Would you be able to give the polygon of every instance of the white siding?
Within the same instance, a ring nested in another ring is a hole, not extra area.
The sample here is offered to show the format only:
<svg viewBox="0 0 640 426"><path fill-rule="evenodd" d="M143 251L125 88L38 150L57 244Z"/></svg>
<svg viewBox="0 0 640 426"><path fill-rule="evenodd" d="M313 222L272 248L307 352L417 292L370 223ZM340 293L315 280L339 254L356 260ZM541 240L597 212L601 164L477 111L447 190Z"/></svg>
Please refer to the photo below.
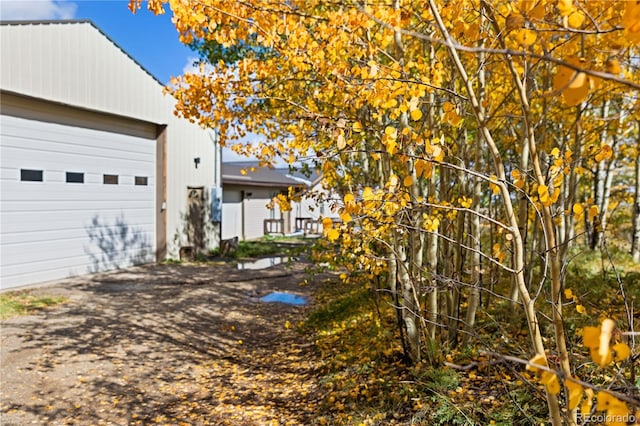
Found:
<svg viewBox="0 0 640 426"><path fill-rule="evenodd" d="M267 208L267 204L279 193L279 189L261 188L250 188L247 192L251 192L251 196L247 196L245 200L245 239L254 239L259 238L264 235L264 219L280 219L281 215L280 211L274 208L273 210Z"/></svg>
<svg viewBox="0 0 640 426"><path fill-rule="evenodd" d="M242 221L243 217L242 204L242 196L240 190L229 189L225 188L223 192L223 201L221 231L221 239L228 239L236 237L243 238L242 231Z"/></svg>
<svg viewBox="0 0 640 426"><path fill-rule="evenodd" d="M223 239L231 238L237 236L243 240L242 230L244 221L244 240L251 240L259 238L264 235L264 219L282 219L282 214L278 208L270 209L266 207L281 189L264 187L252 186L225 185L223 189L223 203L222 236ZM244 197L240 194L244 192Z"/></svg>
<svg viewBox="0 0 640 426"><path fill-rule="evenodd" d="M0 49L2 56L0 63L0 87L5 90L94 110L116 114L158 123L166 123L171 115L172 100L162 94L162 85L147 73L133 60L88 22L72 22L72 23L4 25L0 26Z"/></svg>
<svg viewBox="0 0 640 426"><path fill-rule="evenodd" d="M155 140L134 136L0 115L0 190L2 197L0 208L0 288L7 288L80 274L128 266L132 264L153 261L155 248ZM21 169L43 170L43 182L20 181ZM66 172L84 173L84 183L66 183ZM103 174L118 175L118 185L103 185ZM135 186L135 176L147 177L147 186Z"/></svg>
<svg viewBox="0 0 640 426"><path fill-rule="evenodd" d="M187 187L204 187L207 198L207 205L210 209L211 188L215 185L216 178L215 167L216 158L214 142L207 132L197 126L176 118L172 118L167 129L168 134L167 159L167 227L168 255L172 258L177 258L180 247L189 244L187 240L185 215L187 210ZM210 210L208 210L205 227L207 234L207 248L217 247L218 241L218 232L211 220ZM200 162L196 168L194 158L200 158Z"/></svg>

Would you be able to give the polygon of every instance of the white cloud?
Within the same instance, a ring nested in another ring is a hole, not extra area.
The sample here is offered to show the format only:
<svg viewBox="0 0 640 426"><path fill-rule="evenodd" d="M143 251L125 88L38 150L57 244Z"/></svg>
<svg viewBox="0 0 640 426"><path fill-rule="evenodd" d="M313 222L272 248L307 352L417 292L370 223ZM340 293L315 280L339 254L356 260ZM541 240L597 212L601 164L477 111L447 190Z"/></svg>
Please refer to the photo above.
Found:
<svg viewBox="0 0 640 426"><path fill-rule="evenodd" d="M65 19L74 19L77 8L77 3L66 1L40 0L0 0L0 20L42 20Z"/></svg>
<svg viewBox="0 0 640 426"><path fill-rule="evenodd" d="M182 71L183 75L188 73L191 74L203 74L208 75L214 72L214 67L207 63L205 63L203 71L200 66L200 58L193 56L187 57L187 59Z"/></svg>
<svg viewBox="0 0 640 426"><path fill-rule="evenodd" d="M182 72L183 75L188 73L192 74L193 73L197 73L199 69L198 65L196 65L198 58L196 57L188 57L184 66Z"/></svg>

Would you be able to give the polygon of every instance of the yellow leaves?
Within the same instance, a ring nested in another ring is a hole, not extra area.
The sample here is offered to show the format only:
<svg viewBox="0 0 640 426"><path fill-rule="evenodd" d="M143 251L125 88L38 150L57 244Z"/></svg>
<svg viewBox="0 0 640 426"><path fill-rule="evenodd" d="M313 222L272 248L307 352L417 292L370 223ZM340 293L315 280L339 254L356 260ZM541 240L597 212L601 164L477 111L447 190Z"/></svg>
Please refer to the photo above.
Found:
<svg viewBox="0 0 640 426"><path fill-rule="evenodd" d="M500 187L498 184L498 178L496 175L492 175L489 177L490 181L489 185L494 195L498 195L500 192Z"/></svg>
<svg viewBox="0 0 640 426"><path fill-rule="evenodd" d="M596 409L599 411L605 411L608 419L606 423L610 425L615 424L626 425L627 423L626 417L628 417L630 412L626 403L620 400L610 393L606 391L599 391L596 398L597 402ZM614 419L625 419L622 421L617 421Z"/></svg>
<svg viewBox="0 0 640 426"><path fill-rule="evenodd" d="M165 13L163 5L164 0L149 0L147 4L147 8L156 15L163 14ZM141 0L130 0L128 6L129 10L133 13L140 9Z"/></svg>
<svg viewBox="0 0 640 426"><path fill-rule="evenodd" d="M431 163L427 161L420 159L419 159L415 161L414 166L415 171L418 178L422 177L426 178L430 178L431 177L432 169Z"/></svg>
<svg viewBox="0 0 640 426"><path fill-rule="evenodd" d="M585 15L579 10L573 10L567 19L567 26L573 28L580 28L584 22L585 20Z"/></svg>
<svg viewBox="0 0 640 426"><path fill-rule="evenodd" d="M574 295L571 289L565 289L564 291L564 295L566 299L570 299L571 300L576 304L575 308L578 313L582 314L586 314L586 309L580 302L578 296Z"/></svg>
<svg viewBox="0 0 640 426"><path fill-rule="evenodd" d="M363 126L360 122L356 121L358 122L354 122L352 126L352 130L356 133L361 133L363 130Z"/></svg>
<svg viewBox="0 0 640 426"><path fill-rule="evenodd" d="M462 117L457 114L456 107L453 103L447 101L442 104L443 114L443 121L448 123L454 127L458 127L462 122Z"/></svg>
<svg viewBox="0 0 640 426"><path fill-rule="evenodd" d="M583 341L583 345L588 348L596 348L599 346L600 328L591 326L584 326L582 333Z"/></svg>
<svg viewBox="0 0 640 426"><path fill-rule="evenodd" d="M574 296L571 289L566 289L565 288L564 293L565 298L570 299L572 299Z"/></svg>
<svg viewBox="0 0 640 426"><path fill-rule="evenodd" d="M557 3L557 8L561 16L567 16L574 10L573 1L574 0L558 0Z"/></svg>
<svg viewBox="0 0 640 426"><path fill-rule="evenodd" d="M421 119L423 115L422 111L419 109L415 109L410 112L411 119L414 121L417 121Z"/></svg>
<svg viewBox="0 0 640 426"><path fill-rule="evenodd" d="M573 211L574 215L579 216L583 214L584 212L584 208L582 204L580 203L575 203L572 208L572 213Z"/></svg>
<svg viewBox="0 0 640 426"><path fill-rule="evenodd" d="M432 146L432 151L431 153L435 161L443 161L445 153L441 146L439 145L434 145L436 146Z"/></svg>
<svg viewBox="0 0 640 426"><path fill-rule="evenodd" d="M556 203L560 195L560 191L558 187L553 188L553 192L549 192L549 187L546 185L538 185L537 188L538 197L543 206L548 207Z"/></svg>
<svg viewBox="0 0 640 426"><path fill-rule="evenodd" d="M472 204L472 199L464 196L458 198L458 202L462 207L466 208L470 208Z"/></svg>
<svg viewBox="0 0 640 426"><path fill-rule="evenodd" d="M567 388L568 396L568 409L572 410L577 407L581 400L583 395L584 390L583 386L575 381L570 377L565 380L565 387Z"/></svg>
<svg viewBox="0 0 640 426"><path fill-rule="evenodd" d="M440 219L434 216L427 215L425 212L423 215L423 226L426 231L431 232L437 232L440 223Z"/></svg>
<svg viewBox="0 0 640 426"><path fill-rule="evenodd" d="M613 151L610 145L606 144L603 144L598 151L594 157L596 162L600 162L604 160L607 160L611 158L613 154Z"/></svg>
<svg viewBox="0 0 640 426"><path fill-rule="evenodd" d="M631 354L631 350L630 348L627 344L623 342L620 342L613 345L612 349L614 353L614 361L619 362L623 361L628 358Z"/></svg>
<svg viewBox="0 0 640 426"><path fill-rule="evenodd" d="M640 4L636 1L625 1L625 11L622 17L621 22L622 26L625 30L625 35L628 41L632 44L636 44L640 42Z"/></svg>
<svg viewBox="0 0 640 426"><path fill-rule="evenodd" d="M537 189L539 198L542 204L546 206L550 206L552 204L550 195L549 194L548 187L545 185L538 185Z"/></svg>
<svg viewBox="0 0 640 426"><path fill-rule="evenodd" d="M609 319L605 319L602 323L600 327L587 326L583 328L582 334L584 346L590 349L590 353L593 361L601 367L604 367L613 361L620 362L629 357L631 353L630 348L623 342L619 342L611 346L615 324L613 320Z"/></svg>
<svg viewBox="0 0 640 426"><path fill-rule="evenodd" d="M513 169L511 173L511 176L514 181L514 185L519 189L523 189L525 185L525 180L526 176L519 170L517 169Z"/></svg>
<svg viewBox="0 0 640 426"><path fill-rule="evenodd" d="M343 222L347 223L351 221L352 219L352 218L349 212L345 211L343 211L340 213L340 217Z"/></svg>
<svg viewBox="0 0 640 426"><path fill-rule="evenodd" d="M499 262L502 263L506 257L506 252L502 250L502 247L500 243L495 243L492 248L492 254L495 259Z"/></svg>
<svg viewBox="0 0 640 426"><path fill-rule="evenodd" d="M622 70L621 69L620 65L617 59L613 58L611 58L606 60L605 65L605 71L611 74L616 75L620 74Z"/></svg>
<svg viewBox="0 0 640 426"><path fill-rule="evenodd" d="M386 147L389 154L392 155L396 152L398 144L397 143L397 139L398 133L396 128L391 126L386 126L383 138L383 143Z"/></svg>
<svg viewBox="0 0 640 426"><path fill-rule="evenodd" d="M584 73L565 66L559 66L553 79L553 87L555 91L561 93L566 104L571 106L578 105L588 97L590 88L593 83L589 77ZM566 63L576 67L583 67L587 64L584 59L573 56L566 58Z"/></svg>
<svg viewBox="0 0 640 426"><path fill-rule="evenodd" d="M413 180L411 176L406 176L403 181L403 186L408 187L409 187L413 184Z"/></svg>
<svg viewBox="0 0 640 426"><path fill-rule="evenodd" d="M548 393L555 395L559 394L561 389L560 384L558 377L555 372L546 371L542 371L540 381L545 386Z"/></svg>
<svg viewBox="0 0 640 426"><path fill-rule="evenodd" d="M594 205L591 205L588 211L588 219L589 221L593 221L595 217L599 214L599 210L598 206Z"/></svg>
<svg viewBox="0 0 640 426"><path fill-rule="evenodd" d="M284 212L293 210L290 202L286 195L282 194L278 194L277 196L272 199L272 203L273 203L277 204L280 210Z"/></svg>
<svg viewBox="0 0 640 426"><path fill-rule="evenodd" d="M516 43L525 48L531 46L536 42L537 38L537 34L534 30L528 29L522 28L524 29L519 29L514 31L510 34Z"/></svg>
<svg viewBox="0 0 640 426"><path fill-rule="evenodd" d="M340 235L340 231L339 230L335 228L332 228L328 230L326 234L327 238L330 242L334 242L338 239Z"/></svg>
<svg viewBox="0 0 640 426"><path fill-rule="evenodd" d="M525 369L534 373L537 373L541 371L537 366L542 366L546 367L547 363L546 356L542 354L537 354L531 359L530 359Z"/></svg>
<svg viewBox="0 0 640 426"><path fill-rule="evenodd" d="M517 13L510 13L512 14L508 15L505 21L505 26L507 30L514 30L518 29L523 28L525 24L525 17Z"/></svg>
<svg viewBox="0 0 640 426"><path fill-rule="evenodd" d="M346 206L355 202L355 196L351 193L347 193L343 199Z"/></svg>
<svg viewBox="0 0 640 426"><path fill-rule="evenodd" d="M506 30L509 30L509 37L522 47L526 48L534 44L537 38L537 34L536 31L525 27L525 17L518 13L512 13L506 18L505 22Z"/></svg>
<svg viewBox="0 0 640 426"><path fill-rule="evenodd" d="M548 392L555 395L560 392L560 383L558 377L555 372L540 368L537 366L548 367L546 356L542 354L537 354L531 359L530 359L526 367L527 370L530 371L539 376L541 382L545 387Z"/></svg>
<svg viewBox="0 0 640 426"><path fill-rule="evenodd" d="M323 230L327 231L328 230L333 228L333 222L332 218L328 217L324 217L322 220Z"/></svg>
<svg viewBox="0 0 640 426"><path fill-rule="evenodd" d="M547 0L520 0L519 8L522 13L532 19L538 20L542 20L544 18L546 11L545 11Z"/></svg>

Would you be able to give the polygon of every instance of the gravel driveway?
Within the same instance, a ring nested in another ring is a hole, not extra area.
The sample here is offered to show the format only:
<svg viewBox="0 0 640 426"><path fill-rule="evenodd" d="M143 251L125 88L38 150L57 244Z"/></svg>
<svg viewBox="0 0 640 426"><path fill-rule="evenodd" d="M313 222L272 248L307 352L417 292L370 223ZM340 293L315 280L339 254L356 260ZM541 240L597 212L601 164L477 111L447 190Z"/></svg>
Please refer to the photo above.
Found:
<svg viewBox="0 0 640 426"><path fill-rule="evenodd" d="M229 265L155 265L67 280L35 290L44 294L66 296L68 303L27 316L12 318L2 322L0 359L1 383L1 425L47 424L102 425L154 424L305 425L312 422L317 396L312 344L295 330L309 308L275 303L262 303L257 298L272 291L285 291L311 296L311 285L303 285L305 264L297 263L291 266L281 265L258 271L238 270Z"/></svg>

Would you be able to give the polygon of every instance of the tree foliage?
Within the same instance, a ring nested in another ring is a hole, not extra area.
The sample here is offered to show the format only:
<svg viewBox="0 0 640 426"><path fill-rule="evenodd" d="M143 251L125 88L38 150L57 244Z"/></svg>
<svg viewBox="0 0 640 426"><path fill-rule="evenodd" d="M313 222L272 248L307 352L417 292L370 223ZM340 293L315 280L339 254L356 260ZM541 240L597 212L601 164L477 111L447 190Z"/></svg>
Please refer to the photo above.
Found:
<svg viewBox="0 0 640 426"><path fill-rule="evenodd" d="M637 69L637 46L640 41L640 4L634 1L502 0L270 1L169 1L182 42L197 47L209 61L212 70L176 77L168 91L178 100L177 113L221 133L221 141L241 153L255 155L267 164L280 157L292 164L301 159L313 161L322 172L324 185L343 200L335 206L342 223L324 222L327 240L340 246L348 279L366 279L388 294L397 310L397 326L406 357L415 363L425 356L436 363L438 357L424 348L473 341L478 310L489 307L493 298L508 299L524 313L530 341L529 355L541 366L553 357L560 378L570 378L574 371L565 324L564 273L571 247L582 235L593 249L601 246L613 210L636 218L640 209L632 208L634 191L618 188L638 162L638 136L640 75ZM544 376L552 424L575 423L578 407L571 383L562 391L554 373ZM234 144L249 132L264 135L269 142L257 145ZM159 13L165 1L149 1L149 8ZM628 330L635 328L629 312L622 318ZM558 395L570 402L564 413ZM578 312L586 312L583 304L575 303Z"/></svg>

